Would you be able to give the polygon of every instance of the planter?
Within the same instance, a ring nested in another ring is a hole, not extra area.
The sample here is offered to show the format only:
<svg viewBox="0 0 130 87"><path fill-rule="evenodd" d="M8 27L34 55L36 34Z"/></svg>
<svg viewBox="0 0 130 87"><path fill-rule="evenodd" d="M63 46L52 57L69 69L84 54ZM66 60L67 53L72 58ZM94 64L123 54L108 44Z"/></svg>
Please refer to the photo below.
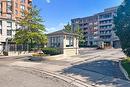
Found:
<svg viewBox="0 0 130 87"><path fill-rule="evenodd" d="M38 62L43 61L43 58L41 57L33 57L35 56L32 57L28 60Z"/></svg>
<svg viewBox="0 0 130 87"><path fill-rule="evenodd" d="M4 56L8 56L8 52L5 52L4 50L3 54Z"/></svg>

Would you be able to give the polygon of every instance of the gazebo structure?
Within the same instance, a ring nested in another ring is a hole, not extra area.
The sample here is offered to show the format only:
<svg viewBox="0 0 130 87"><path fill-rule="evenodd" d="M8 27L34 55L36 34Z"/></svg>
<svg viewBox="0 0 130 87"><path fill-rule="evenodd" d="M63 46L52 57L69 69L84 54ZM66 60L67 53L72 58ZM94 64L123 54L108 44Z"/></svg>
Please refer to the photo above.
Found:
<svg viewBox="0 0 130 87"><path fill-rule="evenodd" d="M50 47L59 48L64 55L70 56L74 55L78 55L79 51L78 53L79 46L78 41L79 43L78 39L78 35L73 33L69 33L64 30L58 30L60 31L53 32L48 34L48 42L47 47Z"/></svg>

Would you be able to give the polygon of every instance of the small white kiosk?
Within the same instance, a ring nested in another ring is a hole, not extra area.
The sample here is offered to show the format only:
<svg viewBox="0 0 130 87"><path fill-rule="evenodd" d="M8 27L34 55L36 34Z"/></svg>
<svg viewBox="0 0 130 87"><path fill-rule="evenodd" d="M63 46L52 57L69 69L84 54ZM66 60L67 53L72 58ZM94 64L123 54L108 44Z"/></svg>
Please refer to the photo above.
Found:
<svg viewBox="0 0 130 87"><path fill-rule="evenodd" d="M50 47L59 48L64 55L72 56L73 55L78 55L79 51L78 53L79 46L78 35L73 33L69 33L64 30L58 30L60 31L53 32L48 34L48 42L47 46Z"/></svg>

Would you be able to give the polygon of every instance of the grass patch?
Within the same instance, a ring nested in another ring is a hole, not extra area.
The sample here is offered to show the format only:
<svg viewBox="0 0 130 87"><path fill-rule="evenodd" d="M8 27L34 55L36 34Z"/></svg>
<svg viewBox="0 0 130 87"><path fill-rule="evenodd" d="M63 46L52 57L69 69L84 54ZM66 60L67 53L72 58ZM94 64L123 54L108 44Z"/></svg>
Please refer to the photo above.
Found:
<svg viewBox="0 0 130 87"><path fill-rule="evenodd" d="M122 60L121 63L124 68L127 72L130 78L130 56L129 58Z"/></svg>

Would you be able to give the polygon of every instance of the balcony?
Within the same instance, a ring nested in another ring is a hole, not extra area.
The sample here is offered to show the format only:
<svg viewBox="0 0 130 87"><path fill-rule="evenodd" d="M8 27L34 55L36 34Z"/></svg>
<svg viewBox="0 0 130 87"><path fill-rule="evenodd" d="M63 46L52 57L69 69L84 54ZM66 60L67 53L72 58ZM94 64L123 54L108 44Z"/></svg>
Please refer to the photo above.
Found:
<svg viewBox="0 0 130 87"><path fill-rule="evenodd" d="M111 37L112 33L100 33L100 36L106 36L110 35Z"/></svg>
<svg viewBox="0 0 130 87"><path fill-rule="evenodd" d="M107 39L103 38L100 38L101 41L112 41L112 39L110 38L105 38Z"/></svg>
<svg viewBox="0 0 130 87"><path fill-rule="evenodd" d="M110 30L114 30L111 28L100 28L100 31Z"/></svg>
<svg viewBox="0 0 130 87"><path fill-rule="evenodd" d="M14 13L12 11L12 10L9 9L5 12L8 14Z"/></svg>
<svg viewBox="0 0 130 87"><path fill-rule="evenodd" d="M112 18L114 17L111 17L107 18L103 18L99 19L99 21L110 20L114 19Z"/></svg>
<svg viewBox="0 0 130 87"><path fill-rule="evenodd" d="M113 25L112 21L111 23L101 23L98 25L104 26L109 25Z"/></svg>

